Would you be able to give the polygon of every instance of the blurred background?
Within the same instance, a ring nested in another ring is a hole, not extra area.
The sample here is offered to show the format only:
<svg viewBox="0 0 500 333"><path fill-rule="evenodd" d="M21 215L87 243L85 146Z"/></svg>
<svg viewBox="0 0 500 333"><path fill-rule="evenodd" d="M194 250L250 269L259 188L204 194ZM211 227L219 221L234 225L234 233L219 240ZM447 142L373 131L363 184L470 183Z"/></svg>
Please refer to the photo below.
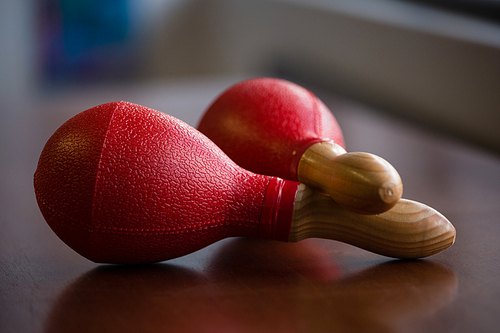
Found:
<svg viewBox="0 0 500 333"><path fill-rule="evenodd" d="M317 92L323 91L371 106L375 110L410 120L496 155L500 152L500 1L391 0L72 0L0 0L0 164L4 189L1 199L4 204L23 207L23 200L32 204L33 198L16 192L30 187L37 159L46 140L64 121L77 113L99 104L117 100L124 100L148 106L173 115L195 127L202 112L220 92L235 82L252 76L267 75L288 78Z"/></svg>
<svg viewBox="0 0 500 333"><path fill-rule="evenodd" d="M20 103L40 103L40 99L59 98L72 89L92 89L100 91L118 86L156 82L160 80L197 80L201 78L226 76L241 78L259 75L271 75L287 77L374 105L386 111L406 117L496 152L500 152L500 93L500 1L394 0L184 0L1 0L0 5L0 86L3 116L16 110Z"/></svg>

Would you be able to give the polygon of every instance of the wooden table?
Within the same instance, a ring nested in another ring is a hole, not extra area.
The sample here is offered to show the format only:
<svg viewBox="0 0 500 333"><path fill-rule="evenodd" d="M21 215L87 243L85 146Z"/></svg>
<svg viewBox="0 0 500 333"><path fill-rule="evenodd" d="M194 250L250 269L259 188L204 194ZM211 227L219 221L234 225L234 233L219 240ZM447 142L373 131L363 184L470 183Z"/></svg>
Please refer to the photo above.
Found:
<svg viewBox="0 0 500 333"><path fill-rule="evenodd" d="M494 332L500 329L500 162L499 157L467 144L428 131L370 108L321 92L317 93L334 112L343 128L349 151L368 151L386 158L399 170L404 182L404 197L423 202L437 209L450 219L457 229L457 242L448 250L425 260L409 261L392 260L334 241L312 239L293 244L247 239L227 239L190 255L156 265L140 266L97 265L79 256L58 239L43 220L36 204L32 187L32 177L40 151L53 131L74 114L101 103L117 100L125 100L155 108L195 125L202 111L219 92L240 78L210 78L149 83L145 85L83 89L27 100L22 98L2 104L0 127L0 209L0 332L365 332Z"/></svg>

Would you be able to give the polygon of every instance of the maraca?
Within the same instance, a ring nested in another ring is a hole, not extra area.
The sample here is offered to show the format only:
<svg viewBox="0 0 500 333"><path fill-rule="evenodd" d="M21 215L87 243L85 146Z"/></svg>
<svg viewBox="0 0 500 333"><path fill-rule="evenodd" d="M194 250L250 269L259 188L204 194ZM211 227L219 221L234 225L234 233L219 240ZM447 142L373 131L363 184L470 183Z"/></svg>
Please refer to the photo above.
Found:
<svg viewBox="0 0 500 333"><path fill-rule="evenodd" d="M306 89L287 81L273 78L258 78L241 82L231 87L221 94L206 111L199 124L198 129L212 140L234 161L242 167L254 172L302 182L313 188L329 195L343 206L360 214L377 214L392 208L402 196L402 183L399 174L387 161L373 154L356 152L346 153L342 132L336 120L328 108L314 95Z"/></svg>
<svg viewBox="0 0 500 333"><path fill-rule="evenodd" d="M98 106L76 115L61 126L50 138L42 151L34 177L34 186L38 204L43 215L54 232L69 246L85 257L96 262L115 263L146 263L162 261L188 254L224 238L236 236L255 237L285 241L296 241L309 237L324 237L343 241L383 255L404 258L425 257L441 251L453 244L456 231L449 221L433 209L410 201L400 201L392 211L376 216L364 216L347 211L328 197L311 191L304 185L275 177L255 174L238 166L204 135L181 121L152 109L124 102L117 102Z"/></svg>

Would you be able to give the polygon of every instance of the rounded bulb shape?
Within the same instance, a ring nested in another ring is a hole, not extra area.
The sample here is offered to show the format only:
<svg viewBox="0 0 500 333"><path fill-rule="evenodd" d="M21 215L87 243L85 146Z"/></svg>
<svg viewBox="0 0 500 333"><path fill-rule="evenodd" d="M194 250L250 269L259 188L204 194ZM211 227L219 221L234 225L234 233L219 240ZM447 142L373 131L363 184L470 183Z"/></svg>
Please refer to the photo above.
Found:
<svg viewBox="0 0 500 333"><path fill-rule="evenodd" d="M197 128L217 144L231 159L244 168L260 174L275 176L286 179L297 180L297 165L302 153L312 144L323 141L332 141L345 148L344 138L340 127L332 113L323 102L307 89L288 81L274 78L257 78L244 81L232 86L222 93L205 112Z"/></svg>
<svg viewBox="0 0 500 333"><path fill-rule="evenodd" d="M190 253L226 237L245 236L288 240L294 200L298 183L252 173L239 167L205 136L180 120L148 108L124 102L117 102L98 106L76 115L60 127L47 142L41 154L34 178L35 193L41 212L52 229L63 241L83 256L95 262L116 263L143 263L163 261Z"/></svg>

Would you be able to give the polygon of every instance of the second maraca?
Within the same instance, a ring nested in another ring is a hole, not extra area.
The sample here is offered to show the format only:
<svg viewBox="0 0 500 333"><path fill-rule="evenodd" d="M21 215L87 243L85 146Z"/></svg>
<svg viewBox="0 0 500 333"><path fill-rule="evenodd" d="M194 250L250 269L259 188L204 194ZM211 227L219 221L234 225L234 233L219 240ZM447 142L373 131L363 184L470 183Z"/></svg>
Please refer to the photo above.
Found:
<svg viewBox="0 0 500 333"><path fill-rule="evenodd" d="M241 82L224 91L208 109L199 124L198 129L212 140L232 159L242 167L254 172L298 181L329 195L341 205L355 212L363 214L376 214L381 213L393 207L401 197L403 187L399 174L387 161L375 155L367 153L346 153L342 132L336 120L330 111L316 96L306 89L287 81L273 78L258 78Z"/></svg>
<svg viewBox="0 0 500 333"><path fill-rule="evenodd" d="M328 197L313 191L302 184L274 177L255 174L238 166L204 135L177 119L146 107L124 102L100 105L76 115L61 126L50 138L42 151L34 177L35 194L41 212L52 229L65 243L90 260L109 263L145 263L162 261L188 254L227 237L255 237L291 242L296 242L306 238L317 237L339 240L383 255L401 258L421 258L440 252L453 244L456 230L447 219L431 208L412 201L400 200L394 209L383 214L370 216L357 214L344 209Z"/></svg>

